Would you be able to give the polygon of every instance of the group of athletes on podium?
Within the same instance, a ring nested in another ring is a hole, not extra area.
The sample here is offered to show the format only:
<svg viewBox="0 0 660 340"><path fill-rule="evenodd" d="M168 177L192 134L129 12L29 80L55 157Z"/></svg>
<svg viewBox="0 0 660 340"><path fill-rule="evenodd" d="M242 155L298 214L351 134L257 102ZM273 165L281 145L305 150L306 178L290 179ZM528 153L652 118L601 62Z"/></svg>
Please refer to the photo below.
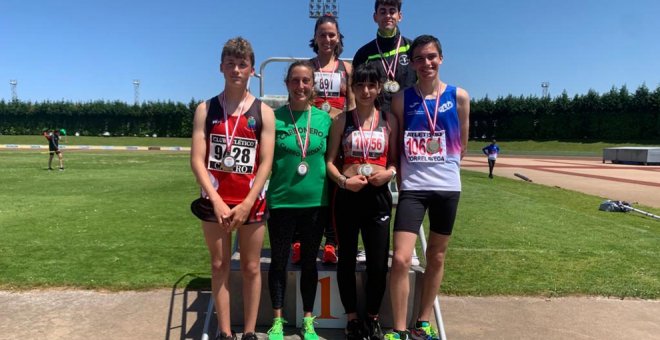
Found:
<svg viewBox="0 0 660 340"><path fill-rule="evenodd" d="M218 339L237 339L230 327L229 284L232 232L238 233L242 279L242 293L244 305L244 327L242 339L254 340L261 286L260 257L267 224L271 251L268 285L273 309L273 323L268 333L268 339L283 339L285 321L282 314L289 257L292 248L296 250L301 273L299 286L303 304L301 338L317 339L313 314L318 278L316 259L326 227L330 224L337 237L329 235L331 250L338 245L337 284L348 321L345 331L346 339L439 339L437 332L429 323L435 298L442 280L445 255L454 223L461 190L460 162L467 149L469 117L469 96L465 90L442 82L438 73L444 57L438 38L425 34L412 41L401 35L397 25L402 20L401 0L375 0L373 19L379 27L376 38L359 49L351 64L339 59L344 46L336 17L324 16L318 19L310 45L316 54L311 60L294 62L289 67L284 81L288 91L288 103L274 110L254 96L247 89L249 79L254 73L254 52L249 42L240 37L228 40L222 51L220 70L225 80L224 91L199 105L195 111L190 165L201 188L201 195L190 207L200 219L211 258L212 288L219 326ZM430 227L425 272L417 321L412 329L406 329L409 282L408 273L420 226L428 210ZM390 237L392 197L387 184L396 179L399 185L398 207L393 229L394 250L389 281L394 329L386 333L381 328L378 316L385 290ZM360 232L366 255L367 280L366 315L358 315L355 268ZM268 191L263 189L268 178Z"/></svg>

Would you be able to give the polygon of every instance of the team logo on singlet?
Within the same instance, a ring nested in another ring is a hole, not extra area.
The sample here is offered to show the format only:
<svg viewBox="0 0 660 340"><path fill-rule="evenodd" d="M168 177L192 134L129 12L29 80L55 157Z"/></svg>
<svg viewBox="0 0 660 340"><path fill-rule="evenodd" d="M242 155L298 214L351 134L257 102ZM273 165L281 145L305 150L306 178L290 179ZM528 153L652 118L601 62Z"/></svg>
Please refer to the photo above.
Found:
<svg viewBox="0 0 660 340"><path fill-rule="evenodd" d="M249 117L247 122L249 130L256 130L256 119L253 117Z"/></svg>
<svg viewBox="0 0 660 340"><path fill-rule="evenodd" d="M408 55L404 53L399 55L399 61L400 65L405 66L409 64L409 60Z"/></svg>

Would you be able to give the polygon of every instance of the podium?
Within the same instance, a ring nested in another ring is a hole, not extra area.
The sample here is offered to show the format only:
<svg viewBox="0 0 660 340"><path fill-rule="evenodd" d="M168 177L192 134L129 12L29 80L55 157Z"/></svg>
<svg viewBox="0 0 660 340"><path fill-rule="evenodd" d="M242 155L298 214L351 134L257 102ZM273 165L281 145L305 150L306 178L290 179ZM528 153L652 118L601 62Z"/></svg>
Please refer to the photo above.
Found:
<svg viewBox="0 0 660 340"><path fill-rule="evenodd" d="M336 277L336 265L326 265L320 262L321 253L317 256L318 284L313 315L317 316L315 328L345 328L347 321L339 295ZM285 302L282 310L284 319L291 325L295 324L299 329L302 325L302 301L299 290L300 267L289 263L287 269L287 283L285 295ZM240 255L235 247L231 261L231 270L229 280L231 319L231 325L242 325L243 314L242 277L240 270ZM270 263L270 249L263 249L261 256L261 277L262 285L260 302L256 325L268 327L272 324L273 315L268 286L268 270ZM409 272L410 288L407 316L407 324L412 327L418 315L412 311L417 311L421 297L424 268L420 266L412 266ZM365 295L360 293L365 291L366 273L365 263L358 262L356 267L357 301L358 315L365 316ZM391 304L389 294L389 271L386 288L379 315L381 325L385 330L392 327L392 321ZM214 313L214 302L211 297L208 304L202 339L209 340L209 325ZM436 298L434 309L437 326L442 339L446 339L438 298ZM419 238L422 244L422 250L426 250L426 240L423 228L420 228ZM391 268L391 256L387 267ZM234 245L238 244L235 239Z"/></svg>

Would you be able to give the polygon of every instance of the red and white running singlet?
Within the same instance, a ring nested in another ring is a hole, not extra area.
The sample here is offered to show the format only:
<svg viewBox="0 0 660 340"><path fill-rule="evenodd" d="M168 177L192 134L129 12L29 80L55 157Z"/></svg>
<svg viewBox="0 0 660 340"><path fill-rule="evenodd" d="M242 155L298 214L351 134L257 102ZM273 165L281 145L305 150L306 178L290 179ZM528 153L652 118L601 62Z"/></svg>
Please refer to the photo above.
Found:
<svg viewBox="0 0 660 340"><path fill-rule="evenodd" d="M370 142L368 158L367 162L374 165L387 166L389 134L390 127L379 110L378 113L378 121L372 132L363 129L362 134L354 120L353 110L346 113L346 121L342 138L342 148L344 159L343 164L360 164L365 163L364 159L363 148L367 148L366 142Z"/></svg>
<svg viewBox="0 0 660 340"><path fill-rule="evenodd" d="M261 106L261 101L255 98L254 102L244 114L238 117L234 116L227 116L228 129L230 136L236 124L238 124L232 141L231 150L227 150L227 138L221 96L217 96L206 101L207 107L207 117L206 121L207 143L206 164L209 177L214 187L225 203L229 205L240 204L248 194L254 182L259 164L259 141L262 127ZM230 169L222 166L223 158L230 155L235 161L235 165ZM202 197L208 196L202 189ZM260 198L265 196L260 194Z"/></svg>

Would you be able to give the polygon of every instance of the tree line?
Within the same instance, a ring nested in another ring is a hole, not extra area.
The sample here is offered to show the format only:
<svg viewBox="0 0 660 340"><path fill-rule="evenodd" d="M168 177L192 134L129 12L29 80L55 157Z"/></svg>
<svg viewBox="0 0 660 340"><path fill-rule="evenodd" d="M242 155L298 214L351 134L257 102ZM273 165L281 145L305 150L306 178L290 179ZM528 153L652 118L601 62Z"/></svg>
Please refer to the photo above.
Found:
<svg viewBox="0 0 660 340"><path fill-rule="evenodd" d="M543 140L555 139L560 140L660 140L660 85L653 92L645 85L640 85L633 94L624 85L620 88L614 87L602 95L591 89L586 94L569 97L565 91L557 97L509 96L491 99L487 96L480 99L473 99L471 103L470 138L526 139ZM193 98L189 103L173 102L147 102L141 105L133 105L118 101L67 102L63 101L28 102L20 101L0 101L0 133L8 135L24 135L39 134L44 128L65 128L69 133L78 132L84 135L100 135L107 131L116 136L153 135L176 137L191 137L193 114L198 102Z"/></svg>
<svg viewBox="0 0 660 340"><path fill-rule="evenodd" d="M471 138L525 139L540 140L610 140L614 141L631 140L660 141L660 85L652 93L644 83L632 94L625 85L620 88L613 87L606 93L600 94L590 89L586 94L569 97L565 91L555 98L545 97L515 97L511 95L493 100L487 97L471 102L470 134Z"/></svg>

